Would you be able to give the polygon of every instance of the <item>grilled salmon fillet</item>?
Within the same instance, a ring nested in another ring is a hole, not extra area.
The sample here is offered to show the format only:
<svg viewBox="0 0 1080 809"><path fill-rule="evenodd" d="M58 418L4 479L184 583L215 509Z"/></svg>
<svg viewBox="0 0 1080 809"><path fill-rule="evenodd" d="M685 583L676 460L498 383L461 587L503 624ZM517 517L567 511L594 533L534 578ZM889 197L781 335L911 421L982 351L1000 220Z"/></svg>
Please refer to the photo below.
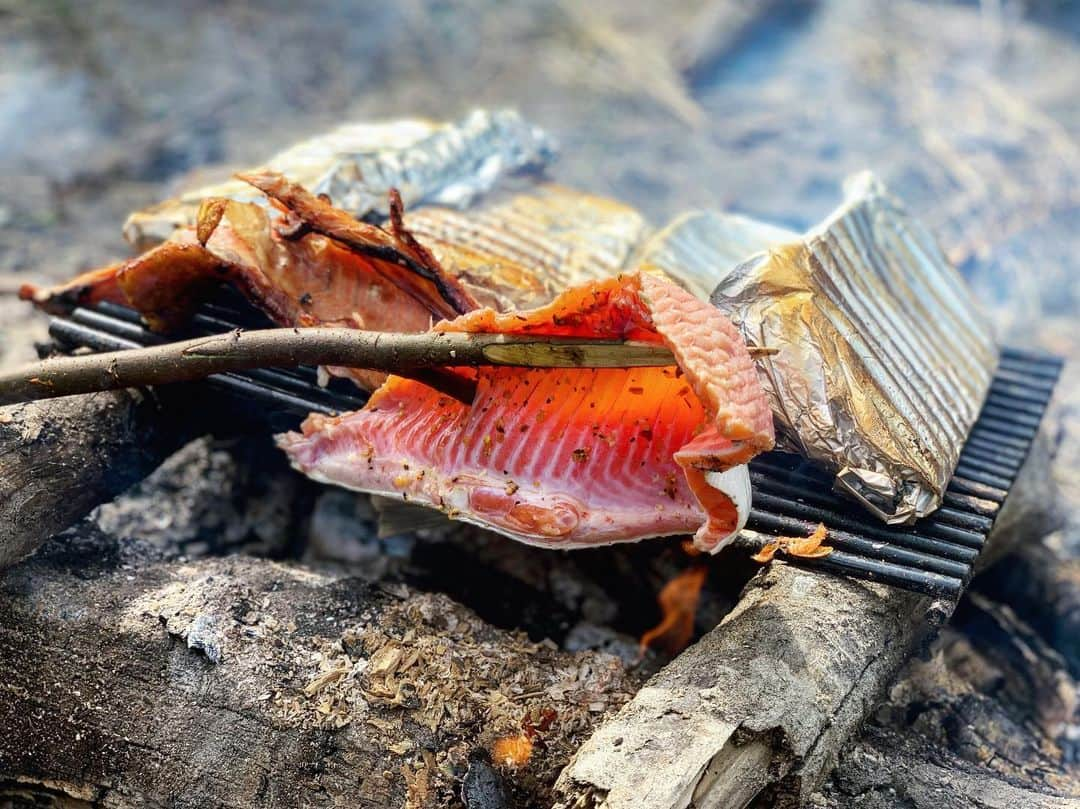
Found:
<svg viewBox="0 0 1080 809"><path fill-rule="evenodd" d="M640 340L666 344L679 365L665 368L607 369L528 369L501 367L455 370L476 383L477 395L470 406L412 380L391 376L362 410L334 418L312 415L298 431L279 436L278 442L297 469L319 481L423 504L530 544L556 548L574 548L694 532L697 547L711 552L721 548L745 520L750 501L745 462L773 445L772 415L745 345L732 324L714 308L658 276L636 272L571 288L543 308L501 314L487 307L435 326L436 330Z"/></svg>
<svg viewBox="0 0 1080 809"><path fill-rule="evenodd" d="M139 256L48 290L27 288L25 296L46 307L111 300L136 307L154 327L165 329L184 320L213 285L230 282L281 326L339 325L389 331L437 330L640 340L668 345L678 364L667 368L589 369L458 368L440 371L440 390L453 390L447 376L476 391L470 405L419 381L354 369L329 369L376 390L365 409L335 418L311 415L300 431L278 437L295 467L317 480L425 505L528 543L566 549L694 532L697 547L715 552L744 524L751 503L746 461L773 446L772 415L746 348L735 328L720 312L653 270L617 275L647 230L639 214L617 203L548 186L470 216L432 207L412 214L406 230L399 201L393 196L386 228L361 222L278 174L265 172L245 175L271 202L271 207L225 199L205 201L196 224Z"/></svg>

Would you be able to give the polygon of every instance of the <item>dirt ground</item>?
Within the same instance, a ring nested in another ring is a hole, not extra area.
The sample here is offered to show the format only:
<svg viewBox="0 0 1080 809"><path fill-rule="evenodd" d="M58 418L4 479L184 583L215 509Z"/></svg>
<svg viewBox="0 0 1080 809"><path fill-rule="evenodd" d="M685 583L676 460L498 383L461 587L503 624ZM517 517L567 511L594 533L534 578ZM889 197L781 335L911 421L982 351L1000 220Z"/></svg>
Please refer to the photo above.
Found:
<svg viewBox="0 0 1080 809"><path fill-rule="evenodd" d="M127 213L196 181L217 178L340 122L405 115L455 118L474 106L513 106L557 136L561 155L550 171L554 179L627 200L659 224L690 206L724 207L798 229L813 224L838 203L844 176L871 167L932 228L994 316L1002 341L1051 350L1071 358L1057 396L1057 479L1067 527L1032 542L1007 573L990 573L927 658L916 662L816 800L823 807L925 806L919 792L907 789L912 761L945 758L1016 787L1080 795L1080 712L1075 694L1080 662L1080 278L1076 268L1080 237L1080 8L1052 0L934 3L905 0L672 3L570 3L410 0L392 3L180 2L0 0L0 365L28 357L44 326L8 293L22 279L58 279L127 254L119 229ZM1031 631L1028 649L1039 665L1023 694L1003 693L1013 658L993 645L994 627L1015 618ZM1017 734L1015 753L1005 761L983 755L994 741L977 738L987 716ZM1055 582L1054 609L1033 598L1004 607L1025 572Z"/></svg>

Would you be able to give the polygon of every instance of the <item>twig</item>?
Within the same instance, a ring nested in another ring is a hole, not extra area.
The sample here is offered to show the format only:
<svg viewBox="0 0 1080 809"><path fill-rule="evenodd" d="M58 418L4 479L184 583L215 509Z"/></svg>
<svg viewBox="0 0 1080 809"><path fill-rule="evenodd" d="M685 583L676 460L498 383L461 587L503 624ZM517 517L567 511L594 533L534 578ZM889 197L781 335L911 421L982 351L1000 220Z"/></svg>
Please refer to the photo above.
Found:
<svg viewBox="0 0 1080 809"><path fill-rule="evenodd" d="M451 366L520 365L539 367L612 367L675 364L669 349L656 344L491 334L439 333L399 334L336 328L306 328L237 331L152 347L70 357L53 357L0 375L0 404L95 391L193 380L219 373L271 366L336 365L391 372Z"/></svg>
<svg viewBox="0 0 1080 809"><path fill-rule="evenodd" d="M0 375L0 404L129 387L196 380L220 373L264 367L291 367L301 365L335 365L396 373L427 379L421 369L488 365L551 368L656 367L676 364L673 354L663 345L641 342L557 337L431 332L407 334L366 331L342 328L242 330L152 347L66 357L52 357ZM750 349L757 356L774 353L772 349Z"/></svg>

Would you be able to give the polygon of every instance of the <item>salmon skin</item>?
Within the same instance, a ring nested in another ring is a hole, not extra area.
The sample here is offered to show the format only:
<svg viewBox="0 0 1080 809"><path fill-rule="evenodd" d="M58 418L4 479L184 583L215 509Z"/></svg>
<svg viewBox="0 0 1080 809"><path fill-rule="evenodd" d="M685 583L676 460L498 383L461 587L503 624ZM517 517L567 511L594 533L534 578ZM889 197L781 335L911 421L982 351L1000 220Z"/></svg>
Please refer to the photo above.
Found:
<svg viewBox="0 0 1080 809"><path fill-rule="evenodd" d="M528 193L499 198L468 215L434 206L410 213L407 229L400 206L392 204L389 223L385 228L360 221L277 173L256 171L243 177L278 207L220 198L205 201L194 225L177 229L166 241L129 260L96 270L49 289L26 284L21 295L47 310L58 311L108 300L137 309L151 327L164 332L183 324L218 283L230 283L280 326L327 325L398 331L423 331L435 320L450 318L483 305L502 310L542 306L569 285L617 274L648 229L644 219L630 206L545 183Z"/></svg>
<svg viewBox="0 0 1080 809"><path fill-rule="evenodd" d="M409 379L391 376L362 410L334 418L312 414L300 429L277 438L295 468L316 480L436 508L453 519L465 520L527 543L554 548L577 548L694 532L697 548L712 552L723 546L745 522L750 503L745 463L773 445L772 416L751 359L734 326L716 310L663 278L636 272L571 288L546 306L529 311L501 313L487 307L436 326L436 330L643 340L666 344L679 365L667 368L542 370L500 367L455 370L474 379L478 390L471 407Z"/></svg>

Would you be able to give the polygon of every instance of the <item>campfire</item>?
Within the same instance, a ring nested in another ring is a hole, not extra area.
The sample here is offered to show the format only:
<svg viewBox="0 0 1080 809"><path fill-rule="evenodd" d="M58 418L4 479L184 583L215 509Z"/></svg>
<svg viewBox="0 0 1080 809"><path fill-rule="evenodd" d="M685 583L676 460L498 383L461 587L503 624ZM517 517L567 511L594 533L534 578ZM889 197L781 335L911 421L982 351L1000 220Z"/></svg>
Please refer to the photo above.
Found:
<svg viewBox="0 0 1080 809"><path fill-rule="evenodd" d="M872 174L852 178L844 204L804 234L710 210L687 213L658 228L628 205L548 183L531 174L554 157L550 138L512 111L477 112L454 124L393 123L344 129L273 158L268 167L134 213L125 228L137 255L56 285L23 284L19 296L52 316L40 361L0 373L0 565L10 569L0 595L9 621L0 637L8 743L0 742L0 794L119 805L168 802L182 779L223 800L226 788L259 805L348 801L369 806L714 807L805 804L897 672L951 616L980 563L1016 543L1015 524L1044 517L1036 490L1048 463L1042 420L1062 366L1057 357L996 345L978 305L929 232Z"/></svg>

